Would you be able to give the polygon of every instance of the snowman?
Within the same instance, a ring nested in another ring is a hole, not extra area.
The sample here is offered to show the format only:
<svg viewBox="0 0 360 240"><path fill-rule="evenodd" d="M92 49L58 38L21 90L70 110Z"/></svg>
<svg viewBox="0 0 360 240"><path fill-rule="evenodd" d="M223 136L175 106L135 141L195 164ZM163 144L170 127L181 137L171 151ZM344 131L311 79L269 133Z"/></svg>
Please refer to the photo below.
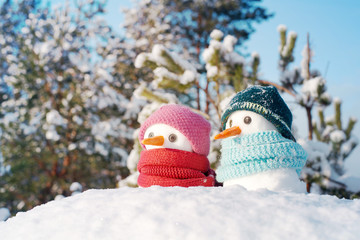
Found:
<svg viewBox="0 0 360 240"><path fill-rule="evenodd" d="M149 187L155 185L166 187L177 186L185 187L198 186L214 186L215 180L215 173L210 167L207 157L210 145L210 124L206 119L184 106L173 104L169 104L161 107L156 111L142 124L139 134L139 139L144 150L141 153L138 165L139 174L138 183L139 187Z"/></svg>
<svg viewBox="0 0 360 240"><path fill-rule="evenodd" d="M299 180L299 176L302 169L306 162L307 153L304 150L296 141L291 132L292 116L291 112L275 87L271 86L266 87L258 86L252 86L236 94L227 107L222 116L222 127L224 131L214 137L217 139L222 139L221 146L221 156L220 165L216 172L218 181L223 183L225 187L232 185L240 185L249 190L254 190L265 188L269 190L280 191L305 192L306 188L304 183Z"/></svg>

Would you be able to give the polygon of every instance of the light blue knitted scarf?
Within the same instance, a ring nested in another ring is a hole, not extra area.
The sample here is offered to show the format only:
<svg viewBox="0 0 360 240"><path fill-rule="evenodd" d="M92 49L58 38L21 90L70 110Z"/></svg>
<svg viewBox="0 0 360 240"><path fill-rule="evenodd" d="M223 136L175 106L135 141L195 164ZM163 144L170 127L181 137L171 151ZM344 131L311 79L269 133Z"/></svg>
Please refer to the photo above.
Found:
<svg viewBox="0 0 360 240"><path fill-rule="evenodd" d="M273 169L286 168L294 168L299 175L306 162L307 154L303 148L300 145L293 141L285 138L277 131L266 131L253 134L250 134L239 137L223 139L221 143L222 147L221 151L222 153L220 164L221 164L216 171L216 177L219 182L223 182L227 180Z"/></svg>

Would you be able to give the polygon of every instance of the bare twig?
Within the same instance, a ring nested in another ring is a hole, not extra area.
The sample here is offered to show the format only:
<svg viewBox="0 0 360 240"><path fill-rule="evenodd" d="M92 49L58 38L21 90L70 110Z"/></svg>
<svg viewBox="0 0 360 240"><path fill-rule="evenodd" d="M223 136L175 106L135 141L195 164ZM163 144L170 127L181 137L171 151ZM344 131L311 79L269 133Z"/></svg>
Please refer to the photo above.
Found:
<svg viewBox="0 0 360 240"><path fill-rule="evenodd" d="M208 115L209 111L209 103L210 103L208 99L206 97L206 102L205 113L207 113ZM206 87L204 91L206 95L208 94L208 90L209 82L207 82Z"/></svg>
<svg viewBox="0 0 360 240"><path fill-rule="evenodd" d="M307 61L308 69L308 76L310 79L310 69L311 55L310 42L309 37L310 39L309 34L308 32L307 35L307 42L308 58L308 63Z"/></svg>
<svg viewBox="0 0 360 240"><path fill-rule="evenodd" d="M296 94L291 91L288 89L280 85L269 81L263 80L258 79L257 81L262 84L275 86L275 87L281 91L285 92L289 94L294 97L296 97Z"/></svg>
<svg viewBox="0 0 360 240"><path fill-rule="evenodd" d="M309 140L312 140L313 138L313 133L312 118L311 112L312 108L312 106L310 107L306 106L305 108L306 110L308 122L308 136Z"/></svg>
<svg viewBox="0 0 360 240"><path fill-rule="evenodd" d="M211 97L208 91L207 90L205 91L197 82L197 87L202 90L203 90L206 95L206 99L212 104L213 104L217 112L217 114L220 120L221 120L221 113L220 113L216 103Z"/></svg>
<svg viewBox="0 0 360 240"><path fill-rule="evenodd" d="M324 178L329 181L337 184L344 188L347 188L347 185L343 183L330 178L330 177L323 175Z"/></svg>

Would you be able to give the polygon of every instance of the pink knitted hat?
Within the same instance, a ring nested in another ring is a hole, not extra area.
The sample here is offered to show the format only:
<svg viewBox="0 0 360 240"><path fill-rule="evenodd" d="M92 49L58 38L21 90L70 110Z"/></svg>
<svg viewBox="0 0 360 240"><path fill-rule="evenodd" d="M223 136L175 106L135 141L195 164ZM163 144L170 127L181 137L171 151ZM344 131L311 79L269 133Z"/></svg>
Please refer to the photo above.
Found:
<svg viewBox="0 0 360 240"><path fill-rule="evenodd" d="M198 154L207 156L209 152L210 144L210 131L211 127L209 122L205 118L198 114L193 112L187 107L179 105L173 104L169 104L161 107L150 116L142 125L140 129L139 136L140 143L144 139L144 135L148 127L155 124L165 124L175 128L179 131L190 141L193 151ZM142 146L145 150L145 147L142 143Z"/></svg>

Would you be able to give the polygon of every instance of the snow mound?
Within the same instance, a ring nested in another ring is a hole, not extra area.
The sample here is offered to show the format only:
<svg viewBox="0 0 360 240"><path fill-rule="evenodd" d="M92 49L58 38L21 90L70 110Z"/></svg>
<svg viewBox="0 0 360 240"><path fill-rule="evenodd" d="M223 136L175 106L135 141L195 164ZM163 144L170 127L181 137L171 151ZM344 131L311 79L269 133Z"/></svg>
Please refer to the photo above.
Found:
<svg viewBox="0 0 360 240"><path fill-rule="evenodd" d="M267 190L249 191L239 186L232 186L225 188L206 188L202 187L186 188L175 187L171 188L152 187L148 188L127 188L100 190L89 190L81 194L44 204L24 213L20 213L4 222L0 223L1 240L14 239L185 239L323 239L357 239L360 235L360 200L346 200L327 195L303 194L284 192L272 192Z"/></svg>

